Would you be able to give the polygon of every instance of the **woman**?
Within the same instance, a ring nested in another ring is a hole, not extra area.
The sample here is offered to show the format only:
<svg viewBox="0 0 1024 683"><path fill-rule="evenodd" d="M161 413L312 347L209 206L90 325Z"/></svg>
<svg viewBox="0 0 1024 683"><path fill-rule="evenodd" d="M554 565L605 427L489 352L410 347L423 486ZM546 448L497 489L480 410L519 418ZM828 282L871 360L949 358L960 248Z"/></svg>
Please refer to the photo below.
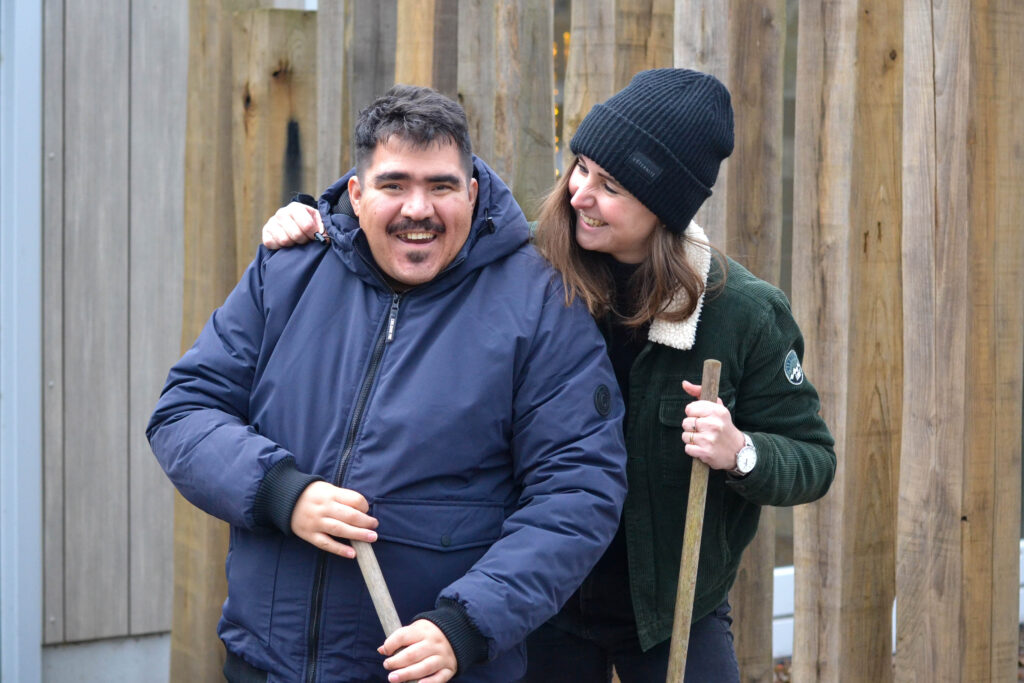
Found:
<svg viewBox="0 0 1024 683"><path fill-rule="evenodd" d="M627 408L626 425L629 491L617 537L584 583L556 617L528 638L529 681L608 681L612 664L622 681L665 681L690 471L684 452L711 467L686 670L687 681L739 681L727 599L744 548L755 535L761 505L792 505L814 501L827 491L835 472L833 440L819 414L818 396L800 370L804 342L783 293L712 250L693 216L711 192L721 161L731 153L734 140L729 91L712 76L684 69L662 69L638 73L627 87L589 112L569 144L577 158L544 203L537 225L536 246L562 275L568 298L581 297L602 326ZM709 357L722 361L718 403L697 400L703 361Z"/></svg>
<svg viewBox="0 0 1024 683"><path fill-rule="evenodd" d="M761 505L794 505L814 501L826 493L835 472L833 440L819 414L818 395L801 371L803 340L783 293L712 249L693 216L711 192L721 162L733 151L733 122L729 91L714 77L686 69L660 69L638 73L627 87L590 111L569 143L576 158L543 204L535 235L536 247L562 275L568 301L580 297L602 327L626 406L629 492L617 536L584 583L555 617L528 638L528 681L609 682L613 665L622 683L665 681L691 464L682 453L707 463L710 473L686 671L689 681L739 681L728 598L743 550L755 534ZM284 226L271 220L264 229L264 242L271 248L310 238L318 228L313 221ZM722 361L718 402L699 401L701 369L707 357Z"/></svg>

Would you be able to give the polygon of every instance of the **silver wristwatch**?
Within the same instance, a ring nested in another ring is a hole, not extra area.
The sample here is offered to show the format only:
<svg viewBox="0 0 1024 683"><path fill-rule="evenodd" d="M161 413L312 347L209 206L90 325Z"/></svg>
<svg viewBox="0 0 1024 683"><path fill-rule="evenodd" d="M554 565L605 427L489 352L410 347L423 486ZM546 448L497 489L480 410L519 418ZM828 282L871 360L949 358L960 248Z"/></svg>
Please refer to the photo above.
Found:
<svg viewBox="0 0 1024 683"><path fill-rule="evenodd" d="M757 463L757 453L751 438L745 433L743 433L744 441L744 446L737 452L736 459L736 467L731 472L733 475L741 477L745 476L751 472Z"/></svg>

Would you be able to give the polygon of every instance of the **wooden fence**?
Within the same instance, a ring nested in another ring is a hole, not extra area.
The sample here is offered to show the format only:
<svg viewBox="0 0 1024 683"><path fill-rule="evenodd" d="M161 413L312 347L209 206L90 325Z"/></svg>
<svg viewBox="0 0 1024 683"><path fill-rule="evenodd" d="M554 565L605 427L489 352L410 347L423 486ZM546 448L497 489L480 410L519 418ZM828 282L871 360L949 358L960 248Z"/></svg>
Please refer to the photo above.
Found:
<svg viewBox="0 0 1024 683"><path fill-rule="evenodd" d="M252 257L262 221L294 191L318 192L350 166L349 138L354 113L395 81L431 85L460 99L469 114L475 148L506 179L529 214L553 180L560 149L590 107L622 87L639 69L676 65L713 72L731 88L736 115L736 148L698 220L720 246L766 280L791 285L793 305L807 341L805 364L837 440L839 470L826 499L795 510L796 605L793 674L797 681L1011 680L1016 668L1024 311L1024 192L1024 96L1010 79L1024 67L1024 6L1014 0L943 2L936 0L412 0L320 0L317 12L266 9L260 0L190 0L187 117L184 165L184 271L182 343L188 346ZM226 528L176 499L172 673L175 681L210 679L223 657L213 632L222 599ZM92 312L76 289L74 269L64 272L62 309L50 316L50 337L66 340L48 367L63 367L63 400L51 403L65 433L47 438L46 467L65 487L125 424L111 412L108 435L74 431L72 395L126 379L90 362L91 347L71 348L67 335L127 325L116 313ZM767 514L734 590L736 645L745 681L771 681L772 516ZM103 177L63 195L64 259L99 269L119 252L85 238L82 222L101 222L127 199L116 178ZM63 542L46 540L48 557L83 553L97 572L127 560L74 544L77 517L111 504L114 518L127 517L121 504L90 499L88 506L57 508L47 488L47 512L60 512ZM123 632L128 602L54 607L67 623L46 632L53 641L90 636L83 614L112 625L91 637ZM79 133L115 135L117 123L72 112L59 128L65 143L63 183L81 155ZM784 218L784 90L794 86L792 228ZM48 6L68 6L64 21L124 23L124 14L86 12L84 0L47 0ZM97 48L69 35L63 67L71 72ZM77 578L64 569L57 580L46 574L47 610ZM786 82L785 53L796 40L795 84ZM564 85L556 90L555 65L565 64ZM896 600L896 652L892 652L892 601ZM58 255L46 282L59 284ZM108 478L126 476L102 458ZM144 306L130 320L148 325ZM146 416L131 412L132 429ZM62 96L74 106L74 86Z"/></svg>

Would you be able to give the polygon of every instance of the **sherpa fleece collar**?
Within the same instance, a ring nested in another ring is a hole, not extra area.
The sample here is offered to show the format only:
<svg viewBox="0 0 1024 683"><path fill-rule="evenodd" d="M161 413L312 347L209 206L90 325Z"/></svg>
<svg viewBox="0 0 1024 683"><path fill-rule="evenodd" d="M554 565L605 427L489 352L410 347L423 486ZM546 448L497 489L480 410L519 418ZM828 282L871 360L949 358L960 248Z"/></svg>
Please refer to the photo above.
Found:
<svg viewBox="0 0 1024 683"><path fill-rule="evenodd" d="M660 318L655 318L650 325L648 337L650 341L658 343L680 350L689 350L694 344L700 314L704 300L704 294L702 293L692 314L681 322L668 322ZM686 258L701 276L706 288L711 264L711 250L706 234L700 226L691 221L685 232L686 236L690 238L685 245ZM667 310L678 310L687 304L685 291L679 290L674 296Z"/></svg>

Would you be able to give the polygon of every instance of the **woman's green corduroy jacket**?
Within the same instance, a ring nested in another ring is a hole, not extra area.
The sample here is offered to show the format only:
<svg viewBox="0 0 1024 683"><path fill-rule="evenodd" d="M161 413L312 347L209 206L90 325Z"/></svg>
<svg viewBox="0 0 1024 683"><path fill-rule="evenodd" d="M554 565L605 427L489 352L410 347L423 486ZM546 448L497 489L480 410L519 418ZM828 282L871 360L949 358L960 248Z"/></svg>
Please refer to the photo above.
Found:
<svg viewBox="0 0 1024 683"><path fill-rule="evenodd" d="M628 419L625 429L628 454L628 493L622 520L626 530L631 590L640 644L645 650L671 636L691 465L682 440L682 423L690 396L680 387L683 379L700 384L704 359L715 358L722 363L719 395L740 430L750 435L757 451L757 464L750 474L742 479L716 469L710 474L692 621L700 619L724 601L734 581L742 552L755 535L761 505L788 506L814 501L826 493L834 477L836 462L831 434L819 414L819 397L802 372L803 340L784 294L730 259L725 285L714 291L722 273L705 248L687 249L711 288L692 317L678 324L656 319L650 327L649 341L631 366Z"/></svg>

